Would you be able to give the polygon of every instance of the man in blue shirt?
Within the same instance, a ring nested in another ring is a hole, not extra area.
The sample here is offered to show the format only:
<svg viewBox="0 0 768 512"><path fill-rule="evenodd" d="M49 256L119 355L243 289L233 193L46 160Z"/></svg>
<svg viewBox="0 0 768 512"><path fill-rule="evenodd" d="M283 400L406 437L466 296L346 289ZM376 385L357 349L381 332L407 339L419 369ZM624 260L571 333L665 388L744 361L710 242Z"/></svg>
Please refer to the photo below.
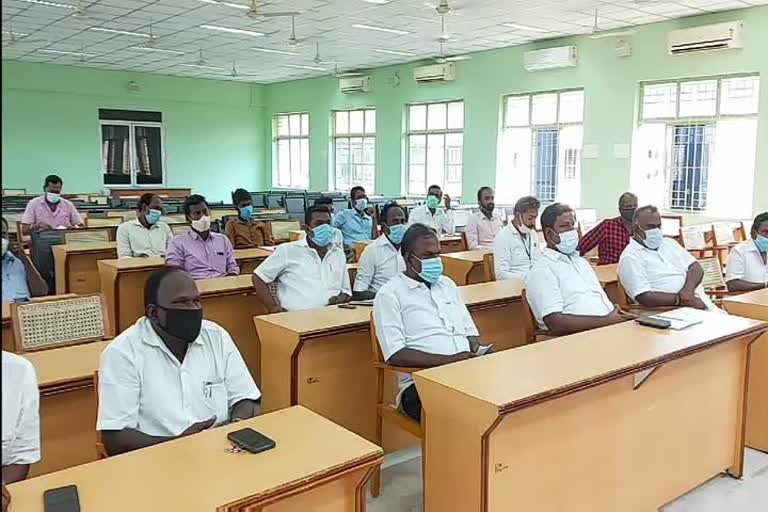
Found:
<svg viewBox="0 0 768 512"><path fill-rule="evenodd" d="M374 230L374 222L371 216L373 209L369 208L367 196L364 188L360 186L352 187L350 194L351 198L351 208L342 211L336 214L333 222L333 226L341 230L343 237L343 242L347 251L351 251L354 247L355 242L362 241L367 241L376 237Z"/></svg>
<svg viewBox="0 0 768 512"><path fill-rule="evenodd" d="M15 256L10 249L10 245L9 230L7 222L3 217L2 222L2 301L3 303L29 299L31 295L28 284L25 266L20 259Z"/></svg>

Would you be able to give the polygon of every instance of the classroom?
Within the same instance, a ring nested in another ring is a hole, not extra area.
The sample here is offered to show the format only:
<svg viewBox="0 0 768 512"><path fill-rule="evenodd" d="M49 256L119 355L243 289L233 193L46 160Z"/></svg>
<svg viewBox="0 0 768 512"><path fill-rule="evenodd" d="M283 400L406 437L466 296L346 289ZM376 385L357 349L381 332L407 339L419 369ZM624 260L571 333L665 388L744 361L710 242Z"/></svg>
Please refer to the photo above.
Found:
<svg viewBox="0 0 768 512"><path fill-rule="evenodd" d="M768 508L768 88L768 0L30 0L2 1L2 512L156 511L371 512L633 512L758 512Z"/></svg>

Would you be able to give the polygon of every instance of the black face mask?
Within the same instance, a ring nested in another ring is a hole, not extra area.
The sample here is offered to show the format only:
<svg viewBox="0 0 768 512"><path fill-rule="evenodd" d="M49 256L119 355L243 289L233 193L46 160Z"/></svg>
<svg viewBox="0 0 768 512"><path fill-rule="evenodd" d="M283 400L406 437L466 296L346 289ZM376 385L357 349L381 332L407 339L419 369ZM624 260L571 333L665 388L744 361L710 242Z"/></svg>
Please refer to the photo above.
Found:
<svg viewBox="0 0 768 512"><path fill-rule="evenodd" d="M156 306L165 311L165 325L160 325L161 328L171 335L181 340L191 343L196 340L200 333L203 319L203 313L202 309L175 309Z"/></svg>
<svg viewBox="0 0 768 512"><path fill-rule="evenodd" d="M636 209L620 209L620 214L623 219L629 222L631 222L634 220L634 216L636 211Z"/></svg>

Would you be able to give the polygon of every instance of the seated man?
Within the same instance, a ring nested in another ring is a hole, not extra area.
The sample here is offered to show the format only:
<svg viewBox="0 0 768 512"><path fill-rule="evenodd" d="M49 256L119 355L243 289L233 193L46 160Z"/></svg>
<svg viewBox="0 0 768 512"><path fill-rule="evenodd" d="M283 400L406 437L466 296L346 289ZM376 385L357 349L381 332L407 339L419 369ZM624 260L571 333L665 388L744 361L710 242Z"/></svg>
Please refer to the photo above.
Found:
<svg viewBox="0 0 768 512"><path fill-rule="evenodd" d="M504 223L500 215L495 210L495 196L494 191L491 187L485 186L478 190L477 197L480 211L470 215L464 230L466 238L468 251L480 248L490 248L499 232L502 230Z"/></svg>
<svg viewBox="0 0 768 512"><path fill-rule="evenodd" d="M539 199L529 196L520 199L515 203L513 220L499 232L492 246L494 257L494 267L497 280L519 279L524 280L534 262L542 255L536 230L536 222L540 205Z"/></svg>
<svg viewBox="0 0 768 512"><path fill-rule="evenodd" d="M412 209L409 218L409 226L417 223L423 224L435 230L438 235L446 234L451 235L455 233L455 223L452 209L450 196L444 195L440 186L436 185L429 186L425 204ZM442 200L445 206L444 210L438 207Z"/></svg>
<svg viewBox="0 0 768 512"><path fill-rule="evenodd" d="M615 307L607 297L594 271L586 259L582 258L576 250L578 238L575 226L575 216L573 210L567 205L555 203L546 208L541 217L541 224L547 244L542 256L534 263L526 278L526 293L528 302L539 326L558 336L572 334L629 320L636 318Z"/></svg>
<svg viewBox="0 0 768 512"><path fill-rule="evenodd" d="M331 225L333 226L335 218L334 210L334 206L332 197L326 196L322 196L313 202L315 206L319 206L328 210L331 216ZM343 249L343 236L342 232L338 228L334 227L334 231L331 244L332 243L339 247Z"/></svg>
<svg viewBox="0 0 768 512"><path fill-rule="evenodd" d="M598 249L598 265L614 264L618 262L622 252L628 245L630 239L634 214L638 204L637 196L629 192L626 192L619 197L619 217L604 220L583 236L578 245L577 249L579 253L585 255L597 246Z"/></svg>
<svg viewBox="0 0 768 512"><path fill-rule="evenodd" d="M206 279L239 274L239 267L234 257L232 245L227 236L210 231L211 221L206 200L202 195L193 194L184 201L184 212L187 220L191 225L191 230L184 234L174 237L169 244L166 260L166 265L183 269L191 275L193 279Z"/></svg>
<svg viewBox="0 0 768 512"><path fill-rule="evenodd" d="M307 234L304 239L278 245L270 256L255 269L253 279L255 293L271 313L309 309L348 302L351 297L350 282L343 250L331 242L334 231L330 224L330 215L327 209L321 206L313 206L306 210L303 228ZM277 281L277 298L272 296L268 284Z"/></svg>
<svg viewBox="0 0 768 512"><path fill-rule="evenodd" d="M46 295L48 291L47 285L24 251L19 251L16 243L11 240L7 221L3 217L2 222L2 302L26 301L32 296L39 296Z"/></svg>
<svg viewBox="0 0 768 512"><path fill-rule="evenodd" d="M35 369L26 358L2 350L2 483L11 483L23 480L27 477L30 465L40 460L39 392Z"/></svg>
<svg viewBox="0 0 768 512"><path fill-rule="evenodd" d="M440 243L434 230L422 224L414 224L407 231L402 242L401 250L406 266L405 272L397 275L381 288L375 298L373 311L376 333L383 357L389 365L413 368L427 368L455 362L475 357L480 346L477 329L454 282L442 275L442 263L440 257ZM401 409L409 416L417 421L421 420L421 402L411 377L401 376L399 401Z"/></svg>
<svg viewBox="0 0 768 512"><path fill-rule="evenodd" d="M137 219L121 223L118 227L116 233L118 258L139 257L148 257L165 256L168 245L173 236L169 225L160 221L163 205L162 200L157 194L147 193L141 196L137 205Z"/></svg>
<svg viewBox="0 0 768 512"><path fill-rule="evenodd" d="M768 287L768 212L763 212L755 217L751 230L751 239L738 245L731 250L726 263L726 283L729 291L752 291Z"/></svg>
<svg viewBox="0 0 768 512"><path fill-rule="evenodd" d="M365 248L358 263L358 268L353 289L353 299L358 300L368 300L374 298L379 289L391 279L405 270L405 263L400 252L400 245L407 228L404 210L394 202L383 206L381 217L381 235Z"/></svg>
<svg viewBox="0 0 768 512"><path fill-rule="evenodd" d="M374 224L372 216L374 210L368 206L368 199L364 188L360 186L352 187L350 194L351 202L351 208L344 210L335 215L332 225L341 230L343 237L343 242L347 250L353 250L355 242L371 240L375 235Z"/></svg>
<svg viewBox="0 0 768 512"><path fill-rule="evenodd" d="M235 249L242 249L273 245L267 226L264 222L257 222L253 220L254 210L252 204L252 199L250 193L241 188L234 191L232 195L232 200L238 212L238 217L227 222L225 228L225 235L228 237Z"/></svg>
<svg viewBox="0 0 768 512"><path fill-rule="evenodd" d="M643 306L650 308L668 306L687 306L699 309L713 310L717 309L705 293L702 284L704 272L697 260L675 240L664 237L661 228L661 217L656 206L644 206L636 211L632 239L620 258L618 272L619 279L628 297Z"/></svg>
<svg viewBox="0 0 768 512"><path fill-rule="evenodd" d="M54 175L50 175L45 178L44 185L44 194L29 201L22 217L22 231L24 235L28 235L33 231L39 231L55 229L65 229L83 226L82 218L73 203L61 196L61 192L63 183L60 177Z"/></svg>
<svg viewBox="0 0 768 512"><path fill-rule="evenodd" d="M229 334L220 326L203 318L199 292L195 283L187 273L176 268L167 267L153 273L147 280L145 288L145 315L111 342L101 355L99 374L99 402L97 426L107 451L112 456L199 432L229 422L253 417L257 414L260 392Z"/></svg>

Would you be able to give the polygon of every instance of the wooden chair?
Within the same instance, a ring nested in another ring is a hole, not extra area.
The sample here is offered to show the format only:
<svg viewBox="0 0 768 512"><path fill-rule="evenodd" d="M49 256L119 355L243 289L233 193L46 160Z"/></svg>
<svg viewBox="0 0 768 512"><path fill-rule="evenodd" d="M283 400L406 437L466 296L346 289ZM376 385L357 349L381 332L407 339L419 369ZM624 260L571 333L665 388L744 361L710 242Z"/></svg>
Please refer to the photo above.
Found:
<svg viewBox="0 0 768 512"><path fill-rule="evenodd" d="M672 310L677 308L677 306L664 306L652 308L633 302L627 294L620 280L617 280L618 294L618 306L623 310L639 316L649 316L664 311Z"/></svg>
<svg viewBox="0 0 768 512"><path fill-rule="evenodd" d="M123 222L132 220L137 218L135 210L106 210L106 218L121 218Z"/></svg>
<svg viewBox="0 0 768 512"><path fill-rule="evenodd" d="M705 291L716 304L721 305L723 297L740 294L744 292L732 292L728 290L723 275L722 266L720 260L716 256L697 260L704 270L704 276L702 282Z"/></svg>
<svg viewBox="0 0 768 512"><path fill-rule="evenodd" d="M173 236L178 236L187 233L191 229L191 225L187 223L180 224L180 223L169 224Z"/></svg>
<svg viewBox="0 0 768 512"><path fill-rule="evenodd" d="M424 423L425 419L422 414L422 424L417 422L402 412L394 405L385 402L384 391L385 377L387 373L396 375L416 373L420 368L407 368L391 366L385 362L377 337L373 316L371 313L370 328L373 359L373 364L376 374L377 404L376 435L375 444L383 447L383 425L384 421L393 423L422 441L422 469L425 457L424 446ZM379 497L381 488L381 467L379 466L376 470L371 480L371 493L373 497Z"/></svg>
<svg viewBox="0 0 768 512"><path fill-rule="evenodd" d="M115 227L118 226L124 222L123 217L119 216L95 217L88 216L85 220L85 226L89 228L95 228L111 226Z"/></svg>
<svg viewBox="0 0 768 512"><path fill-rule="evenodd" d="M19 353L37 351L66 346L82 344L105 339L109 331L105 305L101 294L92 294L41 301L35 301L23 303L12 303L10 307L11 319L13 327L15 351Z"/></svg>
<svg viewBox="0 0 768 512"><path fill-rule="evenodd" d="M301 224L297 219L292 221L270 221L266 224L269 226L270 235L273 241L276 242L282 241L282 242L290 240L290 231L301 229Z"/></svg>
<svg viewBox="0 0 768 512"><path fill-rule="evenodd" d="M185 224L187 223L185 215L182 213L176 213L172 214L166 214L162 216L160 220L172 226L175 224Z"/></svg>
<svg viewBox="0 0 768 512"><path fill-rule="evenodd" d="M85 229L83 230L66 230L63 235L65 244L80 243L103 243L111 241L111 231L108 229ZM121 220L118 218L116 219L108 219L111 220Z"/></svg>
<svg viewBox="0 0 768 512"><path fill-rule="evenodd" d="M488 253L484 254L483 259L485 278L487 282L491 282L496 281L495 265L495 261L493 251Z"/></svg>
<svg viewBox="0 0 768 512"><path fill-rule="evenodd" d="M107 453L100 431L96 430L96 435L97 437L95 446L96 448L96 452L97 460L101 460L109 457L108 451ZM98 415L99 401L99 369L94 372L93 378L94 394L96 405L96 410Z"/></svg>
<svg viewBox="0 0 768 512"><path fill-rule="evenodd" d="M526 343L531 344L539 341L543 341L554 337L546 330L539 327L532 310L528 302L527 297L526 290L523 288L521 301L523 309L523 320L526 339Z"/></svg>

